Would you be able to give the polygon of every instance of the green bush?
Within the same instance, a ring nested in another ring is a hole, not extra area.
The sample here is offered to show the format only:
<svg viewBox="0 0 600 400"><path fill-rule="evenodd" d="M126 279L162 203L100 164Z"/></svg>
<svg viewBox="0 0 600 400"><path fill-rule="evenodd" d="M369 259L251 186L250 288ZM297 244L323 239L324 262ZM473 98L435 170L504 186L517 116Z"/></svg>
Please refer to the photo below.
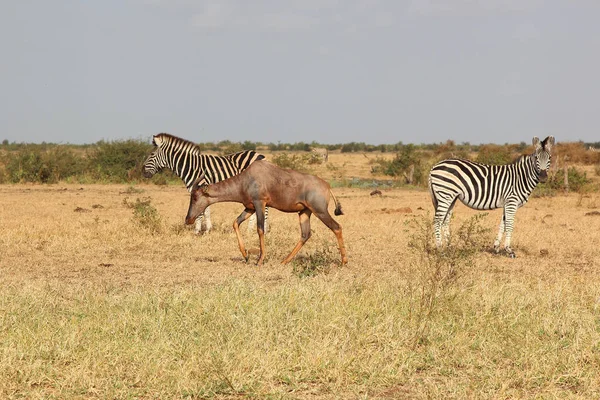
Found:
<svg viewBox="0 0 600 400"><path fill-rule="evenodd" d="M533 197L545 197L554 196L556 192L565 190L564 184L565 170L563 169L558 169L555 174L551 175L546 183L540 183L536 188L532 194ZM587 177L587 173L571 166L568 170L568 175L569 191L578 193L582 193L590 188L593 181Z"/></svg>
<svg viewBox="0 0 600 400"><path fill-rule="evenodd" d="M47 183L54 183L83 173L85 169L85 161L80 157L76 156L72 150L66 147L60 146L47 147L40 145L28 145L17 151L8 152L6 156L5 166L4 179L12 183L28 182Z"/></svg>
<svg viewBox="0 0 600 400"><path fill-rule="evenodd" d="M127 140L123 141L114 141L110 142L102 141L98 142L91 152L88 163L90 172L96 180L121 183L136 179L141 179L142 169L143 163L152 150L152 145L136 140Z"/></svg>
<svg viewBox="0 0 600 400"><path fill-rule="evenodd" d="M410 184L424 184L426 177L422 163L422 158L416 151L416 147L411 144L407 145L403 145L393 159L389 160L379 157L371 162L376 165L373 166L371 172L374 173L378 173L394 177L404 177L405 183Z"/></svg>
<svg viewBox="0 0 600 400"><path fill-rule="evenodd" d="M583 190L587 185L591 184L591 180L587 176L587 174L584 170L583 172L573 166L568 169L568 178L569 190L575 192L579 192ZM546 184L550 186L553 189L564 189L564 183L565 169L560 169L552 176L551 176Z"/></svg>
<svg viewBox="0 0 600 400"><path fill-rule="evenodd" d="M491 145L486 145L480 146L479 151L475 160L475 161L483 164L494 165L503 165L511 163L514 157L510 150L508 146L504 146L489 144Z"/></svg>
<svg viewBox="0 0 600 400"><path fill-rule="evenodd" d="M287 153L283 153L276 155L272 158L272 162L276 165L282 168L287 168L306 173L311 171L309 165L323 162L322 159L319 155L311 153L297 154L290 155Z"/></svg>

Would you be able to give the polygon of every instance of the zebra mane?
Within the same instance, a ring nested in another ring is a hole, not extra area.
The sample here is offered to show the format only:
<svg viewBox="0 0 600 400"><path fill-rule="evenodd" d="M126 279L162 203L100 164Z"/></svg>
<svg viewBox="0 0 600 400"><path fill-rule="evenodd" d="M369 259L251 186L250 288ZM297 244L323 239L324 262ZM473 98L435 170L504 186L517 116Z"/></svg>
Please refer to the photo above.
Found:
<svg viewBox="0 0 600 400"><path fill-rule="evenodd" d="M185 147L189 151L194 154L200 155L201 151L200 147L196 144L188 140L172 135L168 133L160 133L154 136L159 138L167 144L170 144L179 147Z"/></svg>
<svg viewBox="0 0 600 400"><path fill-rule="evenodd" d="M526 158L528 158L532 155L528 154L522 154L518 156L512 161L506 165L512 165L520 163L520 162Z"/></svg>

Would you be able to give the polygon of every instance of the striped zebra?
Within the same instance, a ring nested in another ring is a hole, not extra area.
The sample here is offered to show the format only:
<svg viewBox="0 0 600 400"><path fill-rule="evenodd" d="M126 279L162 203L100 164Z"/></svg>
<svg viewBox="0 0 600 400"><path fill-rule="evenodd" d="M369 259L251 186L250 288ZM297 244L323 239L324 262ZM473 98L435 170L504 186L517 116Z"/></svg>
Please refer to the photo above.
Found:
<svg viewBox="0 0 600 400"><path fill-rule="evenodd" d="M155 148L143 164L143 176L149 179L164 168L169 168L183 181L190 193L194 182L200 175L205 174L202 183L210 184L218 182L238 174L253 162L266 158L253 150L249 150L223 156L208 155L202 154L200 148L195 144L191 142L166 133L161 133L154 136L152 142ZM195 227L195 233L209 232L212 227L210 216L210 208L207 208L204 214L197 219ZM268 213L268 208L265 212L265 233L267 229L266 220ZM253 225L249 223L249 229Z"/></svg>
<svg viewBox="0 0 600 400"><path fill-rule="evenodd" d="M510 246L515 214L518 208L525 204L536 185L547 180L547 174L551 161L551 150L556 140L552 135L541 141L536 137L532 138L535 150L532 154L519 157L515 162L507 165L486 165L466 160L450 159L442 161L433 166L429 175L429 188L435 210L434 223L435 240L438 247L442 245L442 229L445 240L450 236L449 225L454 205L457 199L470 208L480 210L489 210L503 207L503 214L494 246L496 253L500 251L500 241L505 233L505 250L512 259L516 256Z"/></svg>
<svg viewBox="0 0 600 400"><path fill-rule="evenodd" d="M312 148L311 151L312 153L317 155L322 158L323 163L328 161L328 149L326 148Z"/></svg>

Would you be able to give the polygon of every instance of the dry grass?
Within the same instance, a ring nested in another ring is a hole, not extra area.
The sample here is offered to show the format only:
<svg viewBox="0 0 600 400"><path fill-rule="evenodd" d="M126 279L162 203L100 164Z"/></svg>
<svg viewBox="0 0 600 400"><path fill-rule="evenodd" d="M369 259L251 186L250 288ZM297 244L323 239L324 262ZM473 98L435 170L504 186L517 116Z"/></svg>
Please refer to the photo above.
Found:
<svg viewBox="0 0 600 400"><path fill-rule="evenodd" d="M334 235L315 217L312 238L290 266L279 265L300 237L297 216L272 211L266 263L260 269L242 262L230 224L240 211L238 204L221 204L213 207L214 232L201 238L181 226L189 199L183 187L137 186L142 192L118 185L54 185L50 186L0 185L0 398L309 398L521 398L542 397L599 398L600 387L600 215L584 215L600 208L600 197L597 193L533 199L517 213L513 244L518 257L514 260L479 250L465 266L459 279L439 298L426 335L415 345L415 302L423 259L407 243L417 232L406 223L416 218L430 218L432 208L427 191L382 190L383 196L369 196L370 189L334 189L347 214L336 219L342 224L351 264L339 268ZM161 230L154 231L132 222L133 212L127 203L148 197L160 216ZM482 218L481 226L491 230L484 239L490 249L500 216L499 210ZM456 229L476 213L458 204L452 226ZM347 171L360 170L357 155L346 160ZM250 248L258 246L255 233L244 233ZM330 163L341 163L343 155L333 154Z"/></svg>

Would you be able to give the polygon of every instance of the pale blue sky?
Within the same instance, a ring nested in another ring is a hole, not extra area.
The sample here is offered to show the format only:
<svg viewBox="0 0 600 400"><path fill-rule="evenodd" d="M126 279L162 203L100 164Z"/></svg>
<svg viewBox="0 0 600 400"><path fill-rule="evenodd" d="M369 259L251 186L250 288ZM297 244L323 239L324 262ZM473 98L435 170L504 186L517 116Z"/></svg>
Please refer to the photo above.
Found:
<svg viewBox="0 0 600 400"><path fill-rule="evenodd" d="M447 141L481 143L530 142L533 136L555 135L558 141L600 141L600 0L547 1L539 0L232 0L214 1L168 0L37 1L0 1L0 140L23 142L92 143L102 139L150 138L154 133L167 132L198 142L229 140L235 141L344 143L354 141L370 143L429 143Z"/></svg>

